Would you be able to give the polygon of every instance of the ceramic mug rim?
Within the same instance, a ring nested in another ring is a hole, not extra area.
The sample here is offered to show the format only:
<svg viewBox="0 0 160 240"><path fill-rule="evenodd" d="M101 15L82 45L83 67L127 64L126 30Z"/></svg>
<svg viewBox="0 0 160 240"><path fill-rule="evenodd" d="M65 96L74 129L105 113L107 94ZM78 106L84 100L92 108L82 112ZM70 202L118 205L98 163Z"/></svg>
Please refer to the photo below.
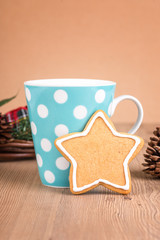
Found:
<svg viewBox="0 0 160 240"><path fill-rule="evenodd" d="M112 86L116 85L116 83L112 81L108 80L89 79L74 78L57 78L53 79L45 79L29 80L24 82L24 85L27 86L44 87L89 87L106 86Z"/></svg>

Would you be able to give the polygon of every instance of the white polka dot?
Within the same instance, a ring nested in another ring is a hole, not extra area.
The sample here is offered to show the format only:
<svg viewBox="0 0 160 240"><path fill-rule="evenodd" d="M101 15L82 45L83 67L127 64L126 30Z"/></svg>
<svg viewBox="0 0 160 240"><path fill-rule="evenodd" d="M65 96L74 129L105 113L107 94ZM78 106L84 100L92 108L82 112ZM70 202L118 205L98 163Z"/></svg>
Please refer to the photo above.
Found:
<svg viewBox="0 0 160 240"><path fill-rule="evenodd" d="M95 99L97 103L102 103L104 101L105 97L105 95L106 95L104 90L102 89L101 89L97 91L95 95Z"/></svg>
<svg viewBox="0 0 160 240"><path fill-rule="evenodd" d="M87 108L84 106L80 105L76 107L75 108L73 112L73 113L75 117L75 118L80 119L82 119L86 117L87 113Z"/></svg>
<svg viewBox="0 0 160 240"><path fill-rule="evenodd" d="M64 135L68 134L69 131L66 125L62 124L60 124L56 126L55 129L55 134L59 137L63 136Z"/></svg>
<svg viewBox="0 0 160 240"><path fill-rule="evenodd" d="M41 140L41 145L42 149L46 152L49 152L50 151L52 147L51 143L48 139L44 138Z"/></svg>
<svg viewBox="0 0 160 240"><path fill-rule="evenodd" d="M42 167L43 163L43 161L40 155L38 153L36 156L38 166L41 167Z"/></svg>
<svg viewBox="0 0 160 240"><path fill-rule="evenodd" d="M54 94L54 98L57 103L62 104L66 102L68 98L68 95L66 91L62 90L57 90Z"/></svg>
<svg viewBox="0 0 160 240"><path fill-rule="evenodd" d="M29 89L27 88L25 88L25 92L27 100L30 101L31 99L31 94Z"/></svg>
<svg viewBox="0 0 160 240"><path fill-rule="evenodd" d="M58 169L62 170L66 170L69 166L69 162L63 157L60 157L56 159L56 165Z"/></svg>
<svg viewBox="0 0 160 240"><path fill-rule="evenodd" d="M46 118L48 115L48 110L46 106L42 104L40 104L37 109L38 115L42 118Z"/></svg>
<svg viewBox="0 0 160 240"><path fill-rule="evenodd" d="M55 181L55 177L53 173L51 171L47 170L44 172L44 174L45 180L49 183L53 183Z"/></svg>
<svg viewBox="0 0 160 240"><path fill-rule="evenodd" d="M34 122L32 120L31 124L31 128L33 136L34 134L35 136L37 132L37 128Z"/></svg>

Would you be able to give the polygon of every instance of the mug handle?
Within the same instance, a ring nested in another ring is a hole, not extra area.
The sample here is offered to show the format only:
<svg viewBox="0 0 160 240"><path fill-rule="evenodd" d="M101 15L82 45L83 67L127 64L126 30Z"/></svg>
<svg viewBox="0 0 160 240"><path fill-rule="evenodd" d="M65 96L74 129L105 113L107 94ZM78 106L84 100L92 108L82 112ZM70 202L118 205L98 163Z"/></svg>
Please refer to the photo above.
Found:
<svg viewBox="0 0 160 240"><path fill-rule="evenodd" d="M110 105L109 104L108 113L111 117L113 115L116 108L119 103L124 100L129 100L133 101L136 105L138 109L138 116L136 122L133 127L132 127L128 133L133 134L137 131L141 124L143 119L143 109L141 104L138 99L137 99L134 97L130 95L122 95L114 99Z"/></svg>

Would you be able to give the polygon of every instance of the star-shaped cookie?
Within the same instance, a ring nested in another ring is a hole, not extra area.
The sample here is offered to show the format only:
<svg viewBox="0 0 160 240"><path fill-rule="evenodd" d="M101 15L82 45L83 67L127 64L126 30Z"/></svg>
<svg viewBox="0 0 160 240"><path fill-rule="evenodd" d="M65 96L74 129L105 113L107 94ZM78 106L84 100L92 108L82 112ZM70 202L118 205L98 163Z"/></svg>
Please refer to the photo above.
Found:
<svg viewBox="0 0 160 240"><path fill-rule="evenodd" d="M98 110L93 115L88 122L85 128L82 132L72 133L66 135L58 138L55 141L55 145L61 153L71 164L69 180L70 180L70 188L72 193L77 194L83 193L88 191L94 188L99 185L102 185L112 190L124 194L128 194L131 190L131 180L130 173L128 165L131 160L136 156L143 146L144 142L142 138L130 134L117 132L112 122L105 112Z"/></svg>

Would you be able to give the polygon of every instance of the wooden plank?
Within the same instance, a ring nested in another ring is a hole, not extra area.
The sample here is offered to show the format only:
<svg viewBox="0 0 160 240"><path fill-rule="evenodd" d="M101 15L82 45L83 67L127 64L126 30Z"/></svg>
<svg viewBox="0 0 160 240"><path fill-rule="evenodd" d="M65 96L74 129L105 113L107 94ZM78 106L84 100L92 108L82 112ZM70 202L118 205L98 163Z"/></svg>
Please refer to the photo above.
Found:
<svg viewBox="0 0 160 240"><path fill-rule="evenodd" d="M4 162L0 164L0 239L5 240L15 240L19 239L23 240L54 239L58 240L69 239L74 239L78 240L85 239L131 239L159 239L160 233L160 179L155 179L142 172L143 153L145 152L147 142L156 124L154 125L143 125L137 134L141 136L145 139L145 146L141 152L130 165L132 180L132 192L126 196L112 192L102 187L99 187L83 195L77 196L72 195L68 189L56 189L43 186L40 181L36 164L36 161ZM129 129L129 125L118 126L119 129L123 128L123 131Z"/></svg>

